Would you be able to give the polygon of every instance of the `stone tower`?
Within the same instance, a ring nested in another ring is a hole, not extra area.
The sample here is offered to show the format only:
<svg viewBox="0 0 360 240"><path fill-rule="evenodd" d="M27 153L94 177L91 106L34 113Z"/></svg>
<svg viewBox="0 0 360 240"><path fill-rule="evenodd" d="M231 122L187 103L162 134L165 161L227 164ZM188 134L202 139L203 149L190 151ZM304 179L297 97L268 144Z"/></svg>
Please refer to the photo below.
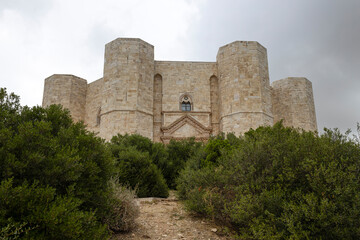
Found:
<svg viewBox="0 0 360 240"><path fill-rule="evenodd" d="M153 140L153 88L154 66L154 47L151 45L139 39L121 39L119 38L105 45L105 56L103 86L103 96L101 106L101 114L100 135L103 136L113 135L115 133L125 134L126 133L137 133L147 137Z"/></svg>
<svg viewBox="0 0 360 240"><path fill-rule="evenodd" d="M43 101L42 105L47 106L53 104L61 104L65 108L69 109L71 113L72 117L75 121L79 121L84 119L86 102L87 84L87 80L71 75L59 74L55 74L45 79L44 92L43 97Z"/></svg>
<svg viewBox="0 0 360 240"><path fill-rule="evenodd" d="M60 104L69 109L75 121L84 121L90 131L94 131L107 140L116 134L137 133L156 141L166 143L173 139L181 139L192 137L199 141L207 140L211 135L232 132L238 135L262 125L270 125L283 119L285 125L313 131L317 130L314 102L311 82L304 78L288 78L274 81L270 87L266 49L257 42L249 41L236 41L220 48L217 55L217 62L154 61L154 47L140 39L128 38L119 38L105 45L104 77L88 84L86 80L72 75L53 75L45 80L43 103L44 107L53 104Z"/></svg>
<svg viewBox="0 0 360 240"><path fill-rule="evenodd" d="M236 41L220 48L217 55L218 71L220 82L219 86L221 107L220 108L220 130L223 132L233 132L237 135L243 133L251 128L255 129L259 126L264 125L271 125L273 122L271 107L271 91L269 83L269 79L267 57L266 49L257 42L241 41Z"/></svg>
<svg viewBox="0 0 360 240"><path fill-rule="evenodd" d="M274 123L283 120L284 126L295 126L303 128L305 130L317 130L316 118L313 94L312 85L310 81L305 78L296 77L292 77L275 81L272 84L272 96Z"/></svg>

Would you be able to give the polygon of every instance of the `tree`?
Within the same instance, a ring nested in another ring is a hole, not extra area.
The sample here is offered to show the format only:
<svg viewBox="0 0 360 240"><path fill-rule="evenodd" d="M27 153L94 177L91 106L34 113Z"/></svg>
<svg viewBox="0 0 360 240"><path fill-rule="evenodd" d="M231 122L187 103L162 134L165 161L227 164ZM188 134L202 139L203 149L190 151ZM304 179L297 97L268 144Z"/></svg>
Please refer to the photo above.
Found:
<svg viewBox="0 0 360 240"><path fill-rule="evenodd" d="M115 173L115 163L103 140L86 130L83 123L73 123L68 110L64 110L60 105L52 105L47 108L37 107L21 107L19 103L19 97L13 94L8 95L5 89L0 89L0 166L1 196L0 211L0 228L5 229L11 229L11 226L25 226L29 231L25 232L29 238L48 239L103 239L109 236L108 227L102 223L112 215L113 211L120 208L118 202L114 205L114 189L109 182ZM12 223L9 228L8 222Z"/></svg>

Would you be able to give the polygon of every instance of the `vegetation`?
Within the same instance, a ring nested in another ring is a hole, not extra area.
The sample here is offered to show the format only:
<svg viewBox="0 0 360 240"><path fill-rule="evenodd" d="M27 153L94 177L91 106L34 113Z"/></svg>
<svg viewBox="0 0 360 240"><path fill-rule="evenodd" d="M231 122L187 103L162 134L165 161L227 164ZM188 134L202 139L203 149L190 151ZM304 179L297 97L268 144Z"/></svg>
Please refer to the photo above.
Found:
<svg viewBox="0 0 360 240"><path fill-rule="evenodd" d="M116 230L123 229L112 217L123 214L124 201L119 200L119 186L110 183L117 171L114 161L103 140L88 132L82 123L73 123L68 111L63 109L59 106L53 105L48 108L35 107L31 108L19 106L19 97L13 94L8 95L5 89L0 89L0 223L1 233L0 238L13 238L17 237L43 239L105 239L110 236L108 229Z"/></svg>
<svg viewBox="0 0 360 240"><path fill-rule="evenodd" d="M148 139L139 135L117 135L108 143L85 129L84 123L73 123L68 111L55 104L47 108L19 106L19 97L13 94L7 94L6 89L0 89L0 239L108 239L112 232L126 231L134 227L134 220L139 212L133 200L136 194L140 197L167 197L169 189L177 188L178 194L189 210L221 222L236 231L238 239L360 239L360 136L350 138L348 133L342 134L337 130L326 130L322 135L284 127L281 122L271 127L260 127L239 137L231 134L214 137L205 145L194 140L172 141L167 145L152 142Z"/></svg>
<svg viewBox="0 0 360 240"><path fill-rule="evenodd" d="M160 166L170 188L176 189L176 184L175 180L176 180L178 176L180 171L185 167L185 163L194 155L198 152L202 144L198 142L195 142L194 138L190 138L190 139L178 141L172 140L170 142L166 147L166 149L168 156L166 163Z"/></svg>
<svg viewBox="0 0 360 240"><path fill-rule="evenodd" d="M148 139L139 135L124 135L126 136L118 135L112 138L110 147L113 155L117 161L117 165L119 170L119 181L128 185L132 188L137 190L137 195L140 197L168 197L168 188L162 174L155 164L151 160L150 156L152 149L152 142Z"/></svg>
<svg viewBox="0 0 360 240"><path fill-rule="evenodd" d="M360 239L360 144L337 130L326 130L320 137L311 132L301 132L291 128L283 127L281 123L277 123L274 127L261 127L255 130L250 130L242 137L237 138L231 134L227 139L220 137L212 139L203 150L188 161L177 182L180 197L185 200L186 206L191 210L222 222L236 230L240 239Z"/></svg>
<svg viewBox="0 0 360 240"><path fill-rule="evenodd" d="M119 173L119 182L125 183L135 190L136 188L138 197L168 197L168 188L175 189L176 185L175 180L189 158L196 153L202 144L197 142L193 139L178 141L171 140L167 146L161 143L154 143L149 139L138 134L128 135L122 135L118 134L112 138L109 145L113 156L116 159Z"/></svg>

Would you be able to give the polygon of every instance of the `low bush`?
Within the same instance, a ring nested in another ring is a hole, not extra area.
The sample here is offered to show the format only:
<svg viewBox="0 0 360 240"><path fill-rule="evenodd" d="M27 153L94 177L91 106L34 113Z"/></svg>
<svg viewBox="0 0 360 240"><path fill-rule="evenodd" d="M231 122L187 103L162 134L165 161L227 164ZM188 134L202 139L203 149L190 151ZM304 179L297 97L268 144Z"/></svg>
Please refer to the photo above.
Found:
<svg viewBox="0 0 360 240"><path fill-rule="evenodd" d="M94 211L88 211L80 210L81 201L77 198L69 196L56 196L56 189L49 187L41 187L37 181L29 185L26 181L15 187L12 179L1 181L0 190L0 225L5 230L8 226L10 222L12 226L21 226L24 232L14 231L3 232L2 239L10 239L16 237L24 237L28 239L103 239L108 237L108 233L106 226L97 221Z"/></svg>
<svg viewBox="0 0 360 240"><path fill-rule="evenodd" d="M201 147L203 143L197 142L196 143L194 138L189 138L189 139L177 141L172 139L169 144L166 145L167 159L166 163L159 166L168 184L169 188L174 189L176 188L176 180L179 175L179 172L184 168L187 161L191 157L197 153Z"/></svg>
<svg viewBox="0 0 360 240"><path fill-rule="evenodd" d="M118 177L119 183L124 184L129 186L133 189L136 189L138 197L166 197L169 195L167 186L164 178L160 171L157 167L152 161L150 157L148 152L143 152L138 150L135 145L129 145L123 144L124 136L118 135L113 137L110 144L110 148L114 157L117 161L118 173Z"/></svg>
<svg viewBox="0 0 360 240"><path fill-rule="evenodd" d="M300 131L290 128L283 127L281 123L277 123L274 127L261 127L255 130L250 130L242 137L215 141L217 147L207 147L189 160L186 167L181 173L177 182L180 197L185 200L186 206L191 210L223 222L236 230L240 239L356 239L360 238L360 167L360 148L359 143L352 140L346 135L340 134L338 130L326 130L320 137L313 133ZM215 144L211 140L208 144Z"/></svg>
<svg viewBox="0 0 360 240"><path fill-rule="evenodd" d="M179 174L179 171L183 169L188 159L195 154L202 145L201 143L197 142L193 138L177 141L171 140L169 144L165 145L162 143L154 143L149 139L137 134L128 135L128 134L123 135L119 134L112 138L110 147L114 156L118 158L120 151L126 152L128 149L133 148L132 152L135 150L148 156L143 158L149 158L154 165L159 169L166 182L166 185L171 189L175 189L176 186L175 181ZM144 188L139 184L139 191Z"/></svg>
<svg viewBox="0 0 360 240"><path fill-rule="evenodd" d="M116 148L116 146L113 150L113 154L117 149L119 151L123 149L125 149L131 147L135 148L138 152L148 153L150 157L152 154L153 143L150 139L145 137L138 134L130 134L132 135L127 134L123 135L119 134L116 135L111 138L111 143L117 146L119 146L122 148Z"/></svg>
<svg viewBox="0 0 360 240"><path fill-rule="evenodd" d="M112 231L117 232L123 232L132 230L135 226L135 220L139 214L139 209L134 200L136 196L135 191L129 189L129 188L125 187L118 183L118 180L113 179L109 183L114 193L113 197L108 199L108 205L109 207L108 212L105 217L104 221Z"/></svg>

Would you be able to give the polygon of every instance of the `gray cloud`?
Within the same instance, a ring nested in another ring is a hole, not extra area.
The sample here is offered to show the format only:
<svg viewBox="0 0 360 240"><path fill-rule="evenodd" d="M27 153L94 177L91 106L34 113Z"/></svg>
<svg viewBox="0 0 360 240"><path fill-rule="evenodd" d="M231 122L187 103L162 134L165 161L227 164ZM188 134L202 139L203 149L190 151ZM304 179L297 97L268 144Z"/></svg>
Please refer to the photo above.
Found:
<svg viewBox="0 0 360 240"><path fill-rule="evenodd" d="M360 1L356 0L271 0L178 0L174 1L160 0L149 1L145 0L128 1L122 0L86 1L86 6L79 0L2 0L0 4L0 64L3 68L0 83L21 96L24 104L32 105L41 104L43 79L54 73L71 73L92 81L101 76L102 71L104 44L118 37L139 37L155 46L155 55L157 59L214 61L219 47L236 40L250 40L257 41L267 48L271 81L290 76L304 76L313 82L314 93L319 129L338 127L342 130L353 128L360 119L360 26Z"/></svg>
<svg viewBox="0 0 360 240"><path fill-rule="evenodd" d="M28 18L33 19L38 17L46 13L52 5L52 2L47 0L30 0L32 1L26 0L2 0L0 3L0 13L1 15L4 9L19 11L23 16L27 16Z"/></svg>
<svg viewBox="0 0 360 240"><path fill-rule="evenodd" d="M214 58L219 46L226 44L235 40L254 40L259 42L268 49L268 55L271 81L290 76L304 76L313 82L319 130L325 127L332 128L337 127L344 131L348 128L355 128L356 122L360 120L360 45L360 1L354 0L345 1L335 0L319 0L315 1L305 0L292 1L282 0L269 1L265 0L249 1L226 1L209 1L202 8L200 21L195 24L192 30L192 38L196 43L194 55L202 56L208 59Z"/></svg>

